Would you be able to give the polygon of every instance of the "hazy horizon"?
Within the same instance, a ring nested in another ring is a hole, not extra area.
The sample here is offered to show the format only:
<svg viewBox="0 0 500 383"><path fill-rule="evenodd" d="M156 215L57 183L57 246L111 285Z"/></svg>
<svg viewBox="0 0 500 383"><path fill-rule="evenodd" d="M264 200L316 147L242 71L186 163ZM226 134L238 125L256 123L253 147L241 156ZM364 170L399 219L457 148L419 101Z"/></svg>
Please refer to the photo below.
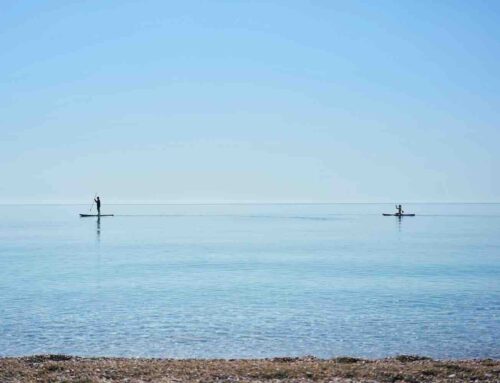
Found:
<svg viewBox="0 0 500 383"><path fill-rule="evenodd" d="M309 201L204 201L200 202L194 201L187 201L183 202L179 201L155 201L151 202L143 201L113 201L104 203L103 205L181 205L344 205L369 204L391 205L397 203L412 205L440 205L438 204L447 205L447 204L454 205L498 205L500 202L490 201L492 202L482 201L392 201L347 201L343 202L329 201L317 201L313 202ZM90 202L75 201L65 202L44 201L34 202L0 202L0 204L5 206L12 205L66 205L91 206L92 203L90 198Z"/></svg>

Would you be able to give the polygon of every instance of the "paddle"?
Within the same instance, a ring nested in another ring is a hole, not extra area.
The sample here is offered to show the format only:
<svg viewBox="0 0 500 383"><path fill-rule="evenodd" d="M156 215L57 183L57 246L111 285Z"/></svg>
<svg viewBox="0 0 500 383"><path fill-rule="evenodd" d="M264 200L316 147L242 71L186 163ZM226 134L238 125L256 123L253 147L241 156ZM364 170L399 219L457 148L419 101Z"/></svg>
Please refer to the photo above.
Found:
<svg viewBox="0 0 500 383"><path fill-rule="evenodd" d="M90 213L92 211L93 205L95 201L95 199L97 195L97 194L96 192L92 202L91 207L89 211Z"/></svg>

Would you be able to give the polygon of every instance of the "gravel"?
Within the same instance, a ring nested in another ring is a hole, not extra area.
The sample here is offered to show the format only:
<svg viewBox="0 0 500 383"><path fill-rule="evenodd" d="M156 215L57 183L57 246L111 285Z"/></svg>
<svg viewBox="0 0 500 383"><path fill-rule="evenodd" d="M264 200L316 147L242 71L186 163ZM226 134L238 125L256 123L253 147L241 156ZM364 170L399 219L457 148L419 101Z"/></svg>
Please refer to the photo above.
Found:
<svg viewBox="0 0 500 383"><path fill-rule="evenodd" d="M130 383L157 382L161 383L182 382L334 382L340 383L371 382L500 382L500 361L491 359L473 360L434 360L424 357L404 355L388 359L370 360L348 357L340 357L332 359L320 359L313 357L292 358L288 357L265 359L182 359L106 358L86 358L63 355L36 355L32 356L0 358L0 383L58 382L103 383L125 382Z"/></svg>

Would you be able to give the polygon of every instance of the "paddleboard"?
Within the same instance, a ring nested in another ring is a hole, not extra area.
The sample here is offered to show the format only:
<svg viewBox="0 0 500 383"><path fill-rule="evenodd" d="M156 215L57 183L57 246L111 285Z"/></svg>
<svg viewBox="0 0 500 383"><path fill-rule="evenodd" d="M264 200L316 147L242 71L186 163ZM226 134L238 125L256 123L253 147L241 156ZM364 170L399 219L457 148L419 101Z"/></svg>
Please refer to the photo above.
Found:
<svg viewBox="0 0 500 383"><path fill-rule="evenodd" d="M398 217L405 216L415 216L415 214L397 214L399 213L391 214L383 213L383 216L394 216Z"/></svg>
<svg viewBox="0 0 500 383"><path fill-rule="evenodd" d="M114 214L103 214L99 215L95 214L80 214L80 217L101 217L114 216Z"/></svg>

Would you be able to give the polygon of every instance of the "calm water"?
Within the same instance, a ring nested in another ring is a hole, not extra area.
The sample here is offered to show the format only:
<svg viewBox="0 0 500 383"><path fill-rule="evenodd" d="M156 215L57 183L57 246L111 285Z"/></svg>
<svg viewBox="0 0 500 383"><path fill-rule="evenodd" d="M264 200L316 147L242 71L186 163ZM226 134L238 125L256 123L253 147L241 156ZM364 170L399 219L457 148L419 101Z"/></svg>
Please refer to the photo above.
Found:
<svg viewBox="0 0 500 383"><path fill-rule="evenodd" d="M393 205L373 204L327 205L103 205L103 212L114 212L115 218L78 218L78 213L88 212L88 206L0 206L0 356L41 353L63 353L85 355L183 357L258 357L311 354L322 357L345 355L379 357L397 354L421 354L439 358L500 357L500 205L420 204L404 206L405 210L417 213L413 218L382 217L381 213L394 211Z"/></svg>

